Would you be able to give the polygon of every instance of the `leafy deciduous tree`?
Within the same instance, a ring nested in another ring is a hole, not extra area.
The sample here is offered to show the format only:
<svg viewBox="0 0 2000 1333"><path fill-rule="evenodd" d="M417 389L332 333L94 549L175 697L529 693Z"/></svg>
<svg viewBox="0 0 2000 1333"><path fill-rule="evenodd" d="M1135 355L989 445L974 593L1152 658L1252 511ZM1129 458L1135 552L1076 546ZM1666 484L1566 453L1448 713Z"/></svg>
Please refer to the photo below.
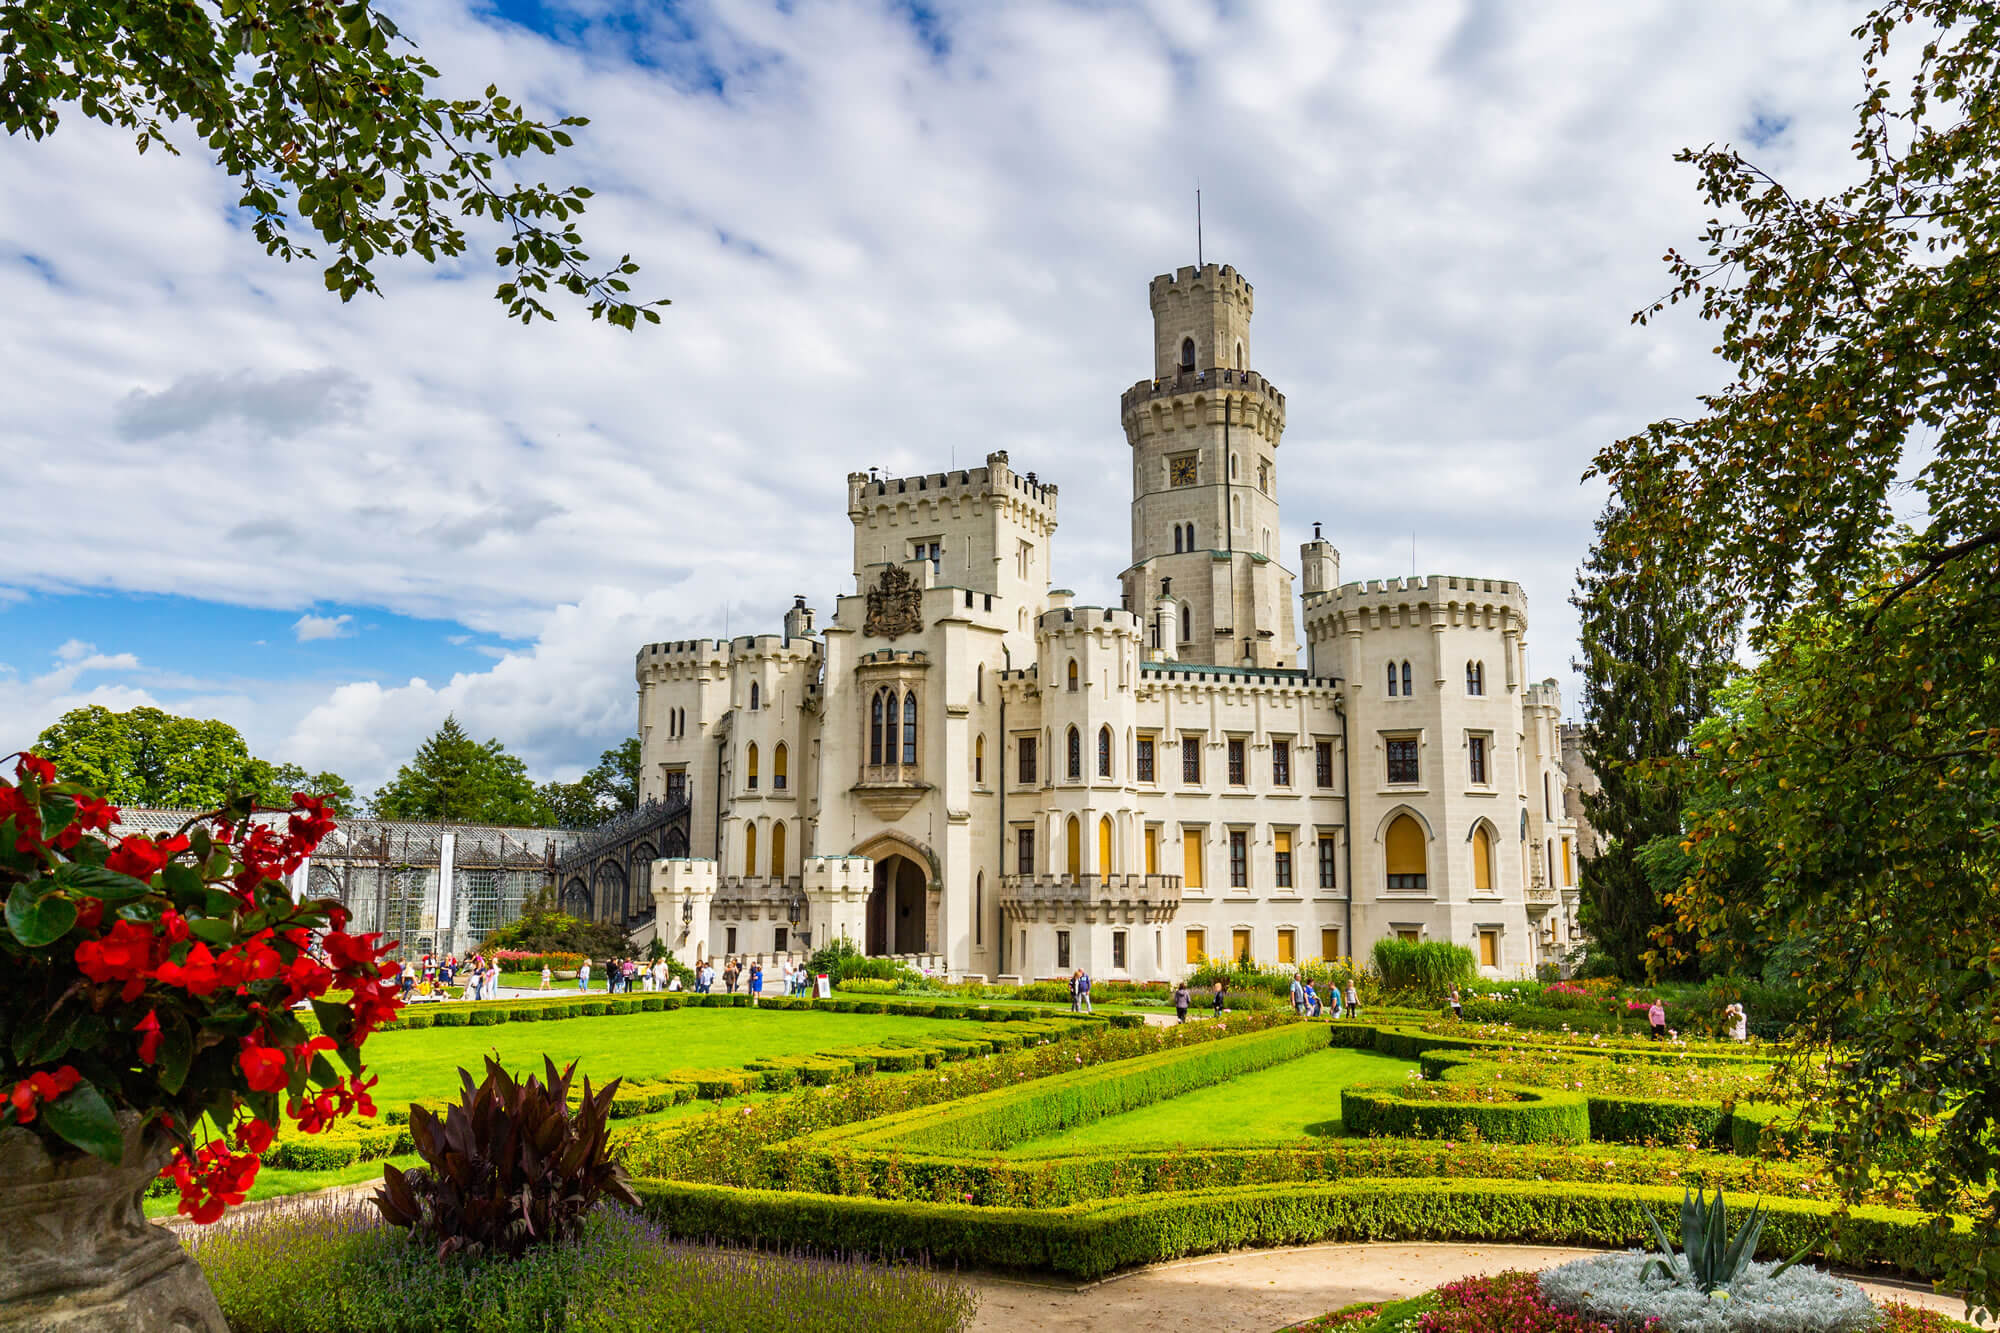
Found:
<svg viewBox="0 0 2000 1333"><path fill-rule="evenodd" d="M447 717L438 730L420 746L415 756L373 795L372 812L376 817L521 826L547 826L551 821L550 813L518 757L510 754L496 738L482 743L474 742L452 715Z"/></svg>
<svg viewBox="0 0 2000 1333"><path fill-rule="evenodd" d="M640 749L638 738L631 737L601 754L598 764L573 783L549 782L541 785L540 795L556 827L585 828L636 808Z"/></svg>
<svg viewBox="0 0 2000 1333"><path fill-rule="evenodd" d="M138 151L178 152L167 126L185 120L239 187L239 202L268 253L286 261L318 257L290 231L296 216L332 251L324 282L343 299L379 291L372 265L381 254L447 260L467 250L465 220L487 218L507 233L494 258L508 274L495 291L511 318L554 318L540 298L556 286L587 302L591 316L630 330L638 319L659 323L658 312L629 300L630 256L592 270L576 222L591 191L498 179L501 163L569 148L583 117L538 120L491 85L476 98L445 98L432 89L440 74L390 20L362 0L21 0L0 5L0 126L39 139L56 131L64 106L135 133Z"/></svg>
<svg viewBox="0 0 2000 1333"><path fill-rule="evenodd" d="M1898 0L1881 5L1856 29L1866 74L1854 145L1860 179L1826 198L1802 197L1728 147L1686 152L1718 217L1704 230L1700 257L1668 252L1676 286L1663 302L1698 299L1732 374L1693 420L1665 420L1600 452L1594 467L1622 498L1643 500L1621 531L1641 561L1688 573L1748 612L1751 642L1765 657L1684 766L1693 869L1674 904L1681 923L1711 947L1787 941L1809 1002L1798 1030L1798 1078L1836 1125L1840 1181L1850 1196L1911 1126L1937 1117L1935 1147L1913 1166L1919 1197L1944 1228L1953 1209L1972 1216L1974 1249L1945 1276L1978 1303L2000 1301L2000 1191L1994 1188L2000 1109L2000 789L2000 414L1992 409L2000 377L2000 3ZM1912 72L1900 91L1881 72L1893 46ZM1736 876L1747 850L1764 868L1747 892Z"/></svg>
<svg viewBox="0 0 2000 1333"><path fill-rule="evenodd" d="M222 720L182 718L149 705L120 713L95 705L71 710L42 732L34 749L115 804L210 810L223 804L230 791L253 795L263 804L288 809L292 792L330 797L338 810L351 805L354 793L336 773L309 775L296 764L273 765L252 756L241 734Z"/></svg>

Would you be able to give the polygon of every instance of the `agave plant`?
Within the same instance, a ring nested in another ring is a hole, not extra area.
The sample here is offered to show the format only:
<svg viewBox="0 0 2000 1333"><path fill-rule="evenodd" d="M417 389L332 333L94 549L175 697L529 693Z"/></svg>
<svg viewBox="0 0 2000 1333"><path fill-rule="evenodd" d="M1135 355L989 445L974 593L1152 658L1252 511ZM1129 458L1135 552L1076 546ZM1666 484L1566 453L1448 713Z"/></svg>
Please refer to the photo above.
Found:
<svg viewBox="0 0 2000 1333"><path fill-rule="evenodd" d="M476 1085L462 1067L463 1097L440 1117L420 1106L411 1106L409 1124L414 1147L427 1165L406 1172L388 1165L374 1201L387 1221L436 1240L440 1257L457 1252L518 1257L530 1247L576 1237L588 1212L605 1196L638 1206L623 1170L608 1153L609 1110L619 1079L593 1091L587 1078L576 1106L569 1104L574 1063L560 1073L546 1056L546 1082L532 1076L518 1082L489 1056L484 1081Z"/></svg>
<svg viewBox="0 0 2000 1333"><path fill-rule="evenodd" d="M1706 1201L1702 1191L1685 1192L1681 1215L1682 1253L1677 1255L1657 1217L1645 1202L1640 1203L1663 1257L1652 1258L1639 1270L1642 1282L1657 1273L1675 1284L1690 1286L1711 1298L1718 1289L1727 1294L1754 1259L1757 1244L1769 1215L1761 1204L1755 1206L1732 1242L1728 1236L1728 1213L1722 1192L1719 1188L1714 1201ZM1796 1264L1812 1247L1810 1242L1767 1274L1774 1278Z"/></svg>

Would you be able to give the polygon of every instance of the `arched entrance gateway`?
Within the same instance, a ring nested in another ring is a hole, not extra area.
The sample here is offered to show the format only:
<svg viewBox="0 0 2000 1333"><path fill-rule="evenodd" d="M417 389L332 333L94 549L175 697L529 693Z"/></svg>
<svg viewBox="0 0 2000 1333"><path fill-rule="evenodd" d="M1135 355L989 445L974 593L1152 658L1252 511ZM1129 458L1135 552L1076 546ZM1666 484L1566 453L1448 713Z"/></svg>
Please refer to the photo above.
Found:
<svg viewBox="0 0 2000 1333"><path fill-rule="evenodd" d="M873 886L865 908L865 951L870 955L909 955L931 953L939 934L937 916L942 891L935 858L929 849L894 836L879 838L857 849L854 854L873 858Z"/></svg>

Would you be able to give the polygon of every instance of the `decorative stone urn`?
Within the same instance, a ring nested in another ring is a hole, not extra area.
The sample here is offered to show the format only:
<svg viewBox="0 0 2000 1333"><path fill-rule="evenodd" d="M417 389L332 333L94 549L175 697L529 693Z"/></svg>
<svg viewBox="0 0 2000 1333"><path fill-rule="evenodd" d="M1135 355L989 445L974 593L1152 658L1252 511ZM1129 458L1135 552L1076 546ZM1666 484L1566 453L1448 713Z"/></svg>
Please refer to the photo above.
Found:
<svg viewBox="0 0 2000 1333"><path fill-rule="evenodd" d="M103 1330L161 1331L165 1333L228 1333L226 1323L198 1265L187 1256L171 1231L146 1221L142 1205L143 1192L170 1154L166 1141L140 1136L138 1114L128 1112L119 1117L126 1134L124 1160L116 1168L91 1155L77 1153L52 1160L35 1133L17 1126L0 1131L0 1331L57 1330L67 1333Z"/></svg>

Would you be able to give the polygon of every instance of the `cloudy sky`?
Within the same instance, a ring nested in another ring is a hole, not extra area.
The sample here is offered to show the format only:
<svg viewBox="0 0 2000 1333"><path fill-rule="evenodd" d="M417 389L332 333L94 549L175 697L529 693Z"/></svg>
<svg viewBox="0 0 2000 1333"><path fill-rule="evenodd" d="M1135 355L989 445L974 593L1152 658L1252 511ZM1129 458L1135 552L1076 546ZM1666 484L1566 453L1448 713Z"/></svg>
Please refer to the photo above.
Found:
<svg viewBox="0 0 2000 1333"><path fill-rule="evenodd" d="M339 770L364 791L385 777L448 712L521 753L538 777L570 777L633 726L632 652L653 639L772 630L795 591L824 609L851 584L844 474L876 464L895 474L972 464L997 447L1062 488L1055 577L1086 601L1113 602L1128 553L1128 474L1117 395L1149 370L1148 278L1194 261L1194 189L1204 191L1207 258L1235 264L1256 287L1255 361L1289 396L1279 471L1289 552L1322 521L1350 579L1404 574L1418 570L1517 578L1529 589L1534 674L1558 676L1576 712L1570 587L1602 495L1579 478L1600 443L1679 412L1719 376L1708 333L1685 312L1642 330L1628 316L1664 290L1663 250L1692 243L1705 214L1676 148L1729 140L1806 190L1841 179L1859 81L1853 5L1822 3L987 3L419 0L386 4L459 91L497 82L541 110L592 116L575 152L535 176L591 185L591 249L642 261L639 294L672 297L661 328L619 334L573 312L529 330L502 320L484 264L389 270L385 297L338 304L311 265L266 259L232 208L233 190L199 155L135 157L125 136L70 117L51 141L0 141L0 330L5 560L0 562L0 752L24 744L69 706L146 703L235 722L261 756Z"/></svg>

